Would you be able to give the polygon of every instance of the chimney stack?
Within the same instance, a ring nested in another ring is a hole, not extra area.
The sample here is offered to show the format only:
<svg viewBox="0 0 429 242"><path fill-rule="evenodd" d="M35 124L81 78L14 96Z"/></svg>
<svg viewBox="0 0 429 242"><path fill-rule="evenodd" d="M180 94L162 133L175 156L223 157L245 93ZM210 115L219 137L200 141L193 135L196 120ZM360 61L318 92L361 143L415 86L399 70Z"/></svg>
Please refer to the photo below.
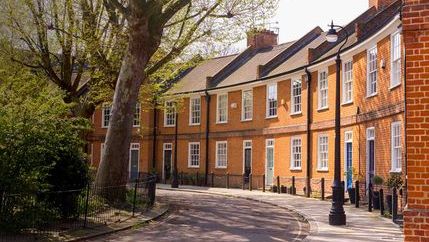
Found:
<svg viewBox="0 0 429 242"><path fill-rule="evenodd" d="M278 44L278 34L274 33L274 31L268 30L266 29L258 30L255 29L250 31L247 34L247 46L251 46L256 49L261 48L273 46Z"/></svg>
<svg viewBox="0 0 429 242"><path fill-rule="evenodd" d="M398 0L369 0L369 8L370 8L374 6L375 6L377 10L381 10L385 8L391 4L397 1Z"/></svg>

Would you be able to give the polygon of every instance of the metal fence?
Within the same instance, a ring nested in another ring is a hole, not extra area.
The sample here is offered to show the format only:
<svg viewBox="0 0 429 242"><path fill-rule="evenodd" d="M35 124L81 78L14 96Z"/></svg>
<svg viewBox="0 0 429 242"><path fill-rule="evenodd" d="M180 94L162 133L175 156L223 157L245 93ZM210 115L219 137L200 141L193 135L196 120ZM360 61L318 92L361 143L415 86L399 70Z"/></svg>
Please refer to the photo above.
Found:
<svg viewBox="0 0 429 242"><path fill-rule="evenodd" d="M156 180L156 176L150 175L145 175L134 181L121 186L98 187L94 185L89 185L83 189L60 191L41 191L36 193L26 194L0 194L0 241L32 241L37 240L60 239L66 233L77 229L88 228L94 228L120 222L127 220L140 213L148 210L155 203Z"/></svg>

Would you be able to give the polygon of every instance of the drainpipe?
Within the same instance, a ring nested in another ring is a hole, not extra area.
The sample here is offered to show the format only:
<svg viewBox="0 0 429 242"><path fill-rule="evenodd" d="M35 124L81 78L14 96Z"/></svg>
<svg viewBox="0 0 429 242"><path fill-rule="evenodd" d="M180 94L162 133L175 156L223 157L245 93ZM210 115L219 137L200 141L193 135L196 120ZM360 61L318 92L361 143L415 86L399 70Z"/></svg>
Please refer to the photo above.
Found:
<svg viewBox="0 0 429 242"><path fill-rule="evenodd" d="M178 180L177 160L178 139L178 114L177 105L175 108L175 128L174 145L174 149L173 172L173 176L171 184L171 188L178 188L179 183Z"/></svg>
<svg viewBox="0 0 429 242"><path fill-rule="evenodd" d="M156 145L157 139L156 135L157 133L157 107L156 102L157 104L157 100L155 97L153 100L153 115L154 113L153 120L153 124L152 143L153 144L152 151L152 169L155 169L156 165L156 149L157 143Z"/></svg>
<svg viewBox="0 0 429 242"><path fill-rule="evenodd" d="M308 89L307 98L307 129L306 133L307 137L307 150L306 161L307 165L306 174L306 196L310 198L311 188L311 132L310 128L311 124L311 107L312 109L311 100L311 83L312 77L310 72L306 67L305 71L307 76L307 91Z"/></svg>
<svg viewBox="0 0 429 242"><path fill-rule="evenodd" d="M205 176L204 183L206 187L208 184L209 158L209 133L210 115L210 96L208 92L206 91L205 90L206 106L206 111L207 115L206 116L206 123L205 138L206 136L205 143Z"/></svg>
<svg viewBox="0 0 429 242"><path fill-rule="evenodd" d="M407 126L407 108L406 95L407 91L406 78L406 65L407 61L406 57L406 53L407 52L403 51L404 59L404 66L403 70L404 74L404 142L404 167L405 177L404 188L403 192L405 199L407 205L408 197L408 176L407 157L407 145L406 138L407 130L406 132Z"/></svg>

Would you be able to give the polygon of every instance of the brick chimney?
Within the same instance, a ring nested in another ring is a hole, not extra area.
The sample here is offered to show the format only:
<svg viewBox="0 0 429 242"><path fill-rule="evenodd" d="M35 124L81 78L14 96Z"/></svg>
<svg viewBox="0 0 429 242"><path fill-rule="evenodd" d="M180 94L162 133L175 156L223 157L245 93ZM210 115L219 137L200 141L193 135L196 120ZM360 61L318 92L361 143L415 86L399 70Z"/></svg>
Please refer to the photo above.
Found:
<svg viewBox="0 0 429 242"><path fill-rule="evenodd" d="M396 0L369 0L369 8L373 7L374 6L378 9L376 10L381 10L388 6L394 2L398 1Z"/></svg>
<svg viewBox="0 0 429 242"><path fill-rule="evenodd" d="M255 48L255 49L267 47L277 45L278 43L278 34L277 34L270 30L263 29L261 30L252 30L247 33L247 46L251 46Z"/></svg>

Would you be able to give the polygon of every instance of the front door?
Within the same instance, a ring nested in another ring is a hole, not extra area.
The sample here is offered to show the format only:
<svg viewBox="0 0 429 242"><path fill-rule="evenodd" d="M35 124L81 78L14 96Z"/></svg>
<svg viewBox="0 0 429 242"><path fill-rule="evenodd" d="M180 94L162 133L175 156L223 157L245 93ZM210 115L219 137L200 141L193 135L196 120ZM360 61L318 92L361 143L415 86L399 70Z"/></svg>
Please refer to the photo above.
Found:
<svg viewBox="0 0 429 242"><path fill-rule="evenodd" d="M266 142L266 185L270 186L273 185L274 169L274 140L272 139L267 139Z"/></svg>
<svg viewBox="0 0 429 242"><path fill-rule="evenodd" d="M345 161L346 185L346 189L352 188L353 178L352 156L352 132L346 132L345 135Z"/></svg>
<svg viewBox="0 0 429 242"><path fill-rule="evenodd" d="M372 180L375 174L375 132L374 128L368 128L367 131L367 177L367 187L370 182L372 183Z"/></svg>
<svg viewBox="0 0 429 242"><path fill-rule="evenodd" d="M170 143L165 143L163 146L163 180L165 181L170 179L172 174L172 144Z"/></svg>
<svg viewBox="0 0 429 242"><path fill-rule="evenodd" d="M244 169L245 181L248 182L249 176L251 173L252 154L252 142L250 141L245 141L243 142L244 148L244 152L243 150L244 156Z"/></svg>
<svg viewBox="0 0 429 242"><path fill-rule="evenodd" d="M131 143L130 152L130 159L129 172L130 180L132 181L138 179L139 175L139 158L140 144L136 143Z"/></svg>

